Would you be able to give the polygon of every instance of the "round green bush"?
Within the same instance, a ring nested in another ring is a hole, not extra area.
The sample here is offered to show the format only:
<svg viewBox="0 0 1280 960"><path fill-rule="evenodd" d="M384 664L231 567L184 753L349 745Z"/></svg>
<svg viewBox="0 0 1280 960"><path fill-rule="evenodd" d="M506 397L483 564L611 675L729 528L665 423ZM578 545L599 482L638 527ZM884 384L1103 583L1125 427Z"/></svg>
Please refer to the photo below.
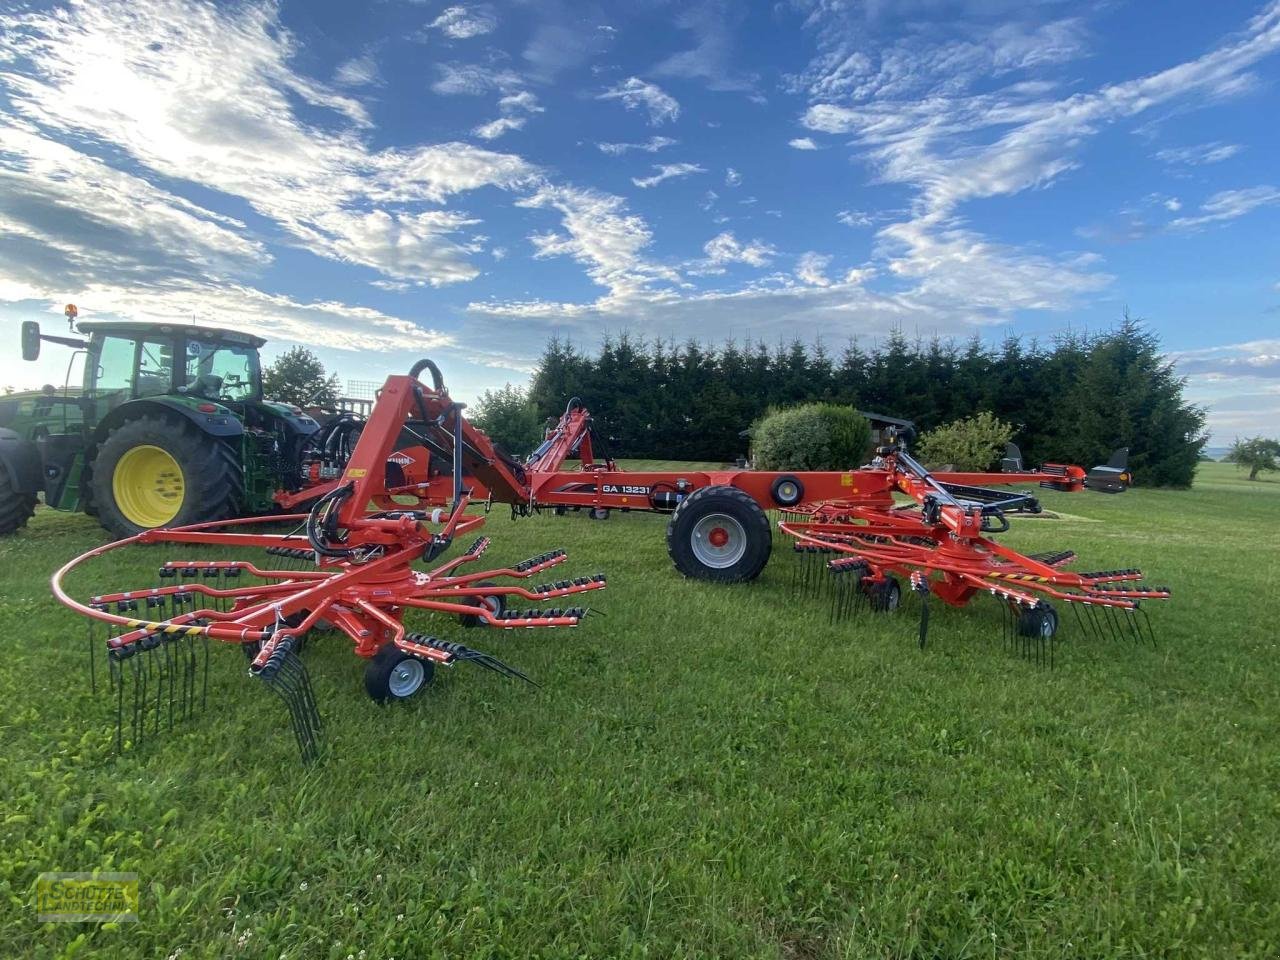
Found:
<svg viewBox="0 0 1280 960"><path fill-rule="evenodd" d="M857 467L865 461L871 438L870 424L864 417L851 407L829 403L809 403L789 408L771 411L754 425L751 432L753 457L756 468L763 470L843 470Z"/></svg>

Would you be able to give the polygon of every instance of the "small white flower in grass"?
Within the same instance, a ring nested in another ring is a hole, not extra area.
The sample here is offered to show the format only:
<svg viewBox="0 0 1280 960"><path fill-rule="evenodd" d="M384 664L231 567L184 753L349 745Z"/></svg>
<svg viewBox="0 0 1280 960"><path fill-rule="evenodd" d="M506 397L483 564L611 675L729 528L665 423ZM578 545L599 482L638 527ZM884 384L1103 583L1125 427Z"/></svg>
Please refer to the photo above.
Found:
<svg viewBox="0 0 1280 960"><path fill-rule="evenodd" d="M378 882L382 882L383 878L383 875L379 873L375 875L375 880Z"/></svg>
<svg viewBox="0 0 1280 960"><path fill-rule="evenodd" d="M308 887L308 881L302 881L299 885L299 890L303 892L307 891Z"/></svg>
<svg viewBox="0 0 1280 960"><path fill-rule="evenodd" d="M396 916L397 923L398 922L403 922L406 916L402 913Z"/></svg>

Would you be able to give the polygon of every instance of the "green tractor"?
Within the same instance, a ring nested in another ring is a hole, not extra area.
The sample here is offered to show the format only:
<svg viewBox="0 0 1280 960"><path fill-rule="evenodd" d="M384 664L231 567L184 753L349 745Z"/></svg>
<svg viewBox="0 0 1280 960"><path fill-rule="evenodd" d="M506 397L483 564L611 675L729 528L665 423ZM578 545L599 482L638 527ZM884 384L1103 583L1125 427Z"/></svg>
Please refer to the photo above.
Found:
<svg viewBox="0 0 1280 960"><path fill-rule="evenodd" d="M263 400L258 350L266 341L246 333L208 327L117 321L85 321L76 326L74 306L67 306L72 331L89 339L45 335L33 320L22 324L22 353L26 361L38 358L42 340L75 348L62 391L52 388L0 397L0 535L11 534L28 523L40 494L50 508L89 513L116 537L128 537L148 528L212 521L271 511L277 490L300 490L305 481L299 469L303 447L320 425L296 406ZM76 354L85 356L82 387L70 386Z"/></svg>

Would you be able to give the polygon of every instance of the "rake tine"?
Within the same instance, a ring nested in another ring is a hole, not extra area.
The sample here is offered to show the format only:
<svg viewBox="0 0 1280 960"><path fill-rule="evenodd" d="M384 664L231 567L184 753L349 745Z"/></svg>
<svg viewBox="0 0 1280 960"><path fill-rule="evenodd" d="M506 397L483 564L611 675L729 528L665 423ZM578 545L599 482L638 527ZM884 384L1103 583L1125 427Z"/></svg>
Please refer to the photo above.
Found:
<svg viewBox="0 0 1280 960"><path fill-rule="evenodd" d="M147 671L140 655L136 653L131 660L134 674L134 683L132 703L132 716L133 741L135 745L140 743L145 732L145 718L144 703L146 696Z"/></svg>
<svg viewBox="0 0 1280 960"><path fill-rule="evenodd" d="M311 726L318 731L319 724L318 711L312 686L309 681L309 676L301 659L295 654L291 653L284 661L281 672L294 684L298 692L301 704L305 711L304 716L309 722L313 717L315 722Z"/></svg>
<svg viewBox="0 0 1280 960"><path fill-rule="evenodd" d="M519 679L535 686L539 686L535 681L521 671L490 655L471 650L472 655L461 658L476 665L495 672L512 679Z"/></svg>
<svg viewBox="0 0 1280 960"><path fill-rule="evenodd" d="M911 576L911 585L913 590L921 596L921 611L918 642L921 650L926 648L929 619L929 602L930 586L927 576L915 572Z"/></svg>
<svg viewBox="0 0 1280 960"><path fill-rule="evenodd" d="M310 694L309 678L305 673L300 660L290 652L282 661L275 679L278 684L277 690L285 699L304 760L313 756L317 745L318 722L313 698Z"/></svg>
<svg viewBox="0 0 1280 960"><path fill-rule="evenodd" d="M1107 604L1104 608L1112 633L1112 641L1118 643L1122 638L1122 633L1121 626L1114 608Z"/></svg>
<svg viewBox="0 0 1280 960"><path fill-rule="evenodd" d="M108 656L109 672L110 679L116 690L116 751L118 755L122 750L122 725L123 703L123 691L124 683L123 676L118 663L115 659Z"/></svg>
<svg viewBox="0 0 1280 960"><path fill-rule="evenodd" d="M1135 644L1139 644L1143 643L1145 639L1142 635L1138 622L1136 614L1137 606L1127 610L1124 613L1126 624L1132 634Z"/></svg>
<svg viewBox="0 0 1280 960"><path fill-rule="evenodd" d="M1082 615L1079 609L1080 604L1069 602L1067 605L1072 611L1074 619L1082 634L1085 634L1086 632Z"/></svg>
<svg viewBox="0 0 1280 960"><path fill-rule="evenodd" d="M1143 622L1146 627L1148 637L1153 648L1157 646L1157 643L1151 623L1150 618L1145 608L1137 607L1135 612L1141 614Z"/></svg>
<svg viewBox="0 0 1280 960"><path fill-rule="evenodd" d="M167 637L162 639L161 647L164 653L168 682L168 728L171 732L173 728L173 717L175 702L177 676L176 671L177 663L171 643Z"/></svg>
<svg viewBox="0 0 1280 960"><path fill-rule="evenodd" d="M308 673L305 666L293 651L291 642L285 639L256 675L279 697L287 710L303 762L308 763L316 759L319 753L319 736L322 729Z"/></svg>

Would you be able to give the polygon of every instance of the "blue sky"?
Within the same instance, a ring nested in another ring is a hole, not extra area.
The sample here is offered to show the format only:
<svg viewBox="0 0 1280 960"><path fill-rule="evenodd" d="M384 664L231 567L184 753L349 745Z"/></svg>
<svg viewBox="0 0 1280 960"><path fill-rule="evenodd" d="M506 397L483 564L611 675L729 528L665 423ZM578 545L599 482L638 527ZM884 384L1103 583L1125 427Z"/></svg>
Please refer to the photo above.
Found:
<svg viewBox="0 0 1280 960"><path fill-rule="evenodd" d="M589 349L607 332L696 339L875 339L898 327L910 335L987 338L1108 327L1126 307L1152 324L1210 412L1216 441L1280 428L1280 2L1159 3L962 0L570 3L308 2L201 4L171 0L0 6L0 384L62 382L67 354L52 349L34 366L17 358L17 322L33 317L56 329L67 300L89 315L204 322L263 332L277 349L305 342L345 379L378 379L427 354L440 361L457 396L526 378L547 336L560 333Z"/></svg>

